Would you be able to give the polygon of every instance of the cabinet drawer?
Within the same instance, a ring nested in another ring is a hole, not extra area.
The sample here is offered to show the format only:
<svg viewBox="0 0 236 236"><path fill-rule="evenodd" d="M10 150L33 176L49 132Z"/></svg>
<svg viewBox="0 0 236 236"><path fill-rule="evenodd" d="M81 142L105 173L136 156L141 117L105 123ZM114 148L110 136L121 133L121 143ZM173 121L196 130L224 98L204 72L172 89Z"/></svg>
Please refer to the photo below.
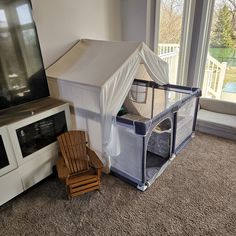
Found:
<svg viewBox="0 0 236 236"><path fill-rule="evenodd" d="M52 173L52 168L55 164L56 159L58 155L58 149L56 144L55 146L50 148L43 152L34 159L33 159L22 165L18 167L22 181L24 189L25 190L29 188L43 179L48 176Z"/></svg>
<svg viewBox="0 0 236 236"><path fill-rule="evenodd" d="M23 192L23 187L22 182L18 171L17 169L13 171L6 174L0 178L0 205L1 205L8 201L22 192Z"/></svg>
<svg viewBox="0 0 236 236"><path fill-rule="evenodd" d="M4 127L0 127L0 176L1 176L11 171L17 167L16 160L12 146L8 133L7 129L4 125Z"/></svg>

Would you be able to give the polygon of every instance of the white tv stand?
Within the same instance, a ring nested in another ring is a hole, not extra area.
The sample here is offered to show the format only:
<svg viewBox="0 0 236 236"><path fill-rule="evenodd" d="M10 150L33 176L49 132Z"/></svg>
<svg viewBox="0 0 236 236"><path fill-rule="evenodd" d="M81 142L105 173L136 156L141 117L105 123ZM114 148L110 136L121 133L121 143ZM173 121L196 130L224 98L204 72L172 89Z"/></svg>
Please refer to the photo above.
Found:
<svg viewBox="0 0 236 236"><path fill-rule="evenodd" d="M52 173L52 168L58 155L58 146L56 140L56 136L65 131L70 130L71 124L69 105L70 104L48 97L0 111L0 184L0 205L1 205L35 184Z"/></svg>

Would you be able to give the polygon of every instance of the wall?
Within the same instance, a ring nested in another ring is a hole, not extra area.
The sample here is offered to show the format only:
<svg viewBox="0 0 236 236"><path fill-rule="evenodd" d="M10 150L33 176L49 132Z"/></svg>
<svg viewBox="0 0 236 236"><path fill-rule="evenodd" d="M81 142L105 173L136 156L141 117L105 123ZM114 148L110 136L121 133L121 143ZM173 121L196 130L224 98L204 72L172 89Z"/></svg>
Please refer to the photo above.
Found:
<svg viewBox="0 0 236 236"><path fill-rule="evenodd" d="M147 6L147 0L121 0L121 16L122 34L122 38L123 40L132 41L142 41L146 42L146 34Z"/></svg>
<svg viewBox="0 0 236 236"><path fill-rule="evenodd" d="M154 44L156 29L155 31L156 0L120 0L121 4L121 24L122 40L133 41L142 41L146 43L151 49L154 49Z"/></svg>
<svg viewBox="0 0 236 236"><path fill-rule="evenodd" d="M33 9L33 14L37 28L45 67L47 67L51 64L69 49L76 42L81 38L107 39L110 40L121 40L120 0L46 0L31 0Z"/></svg>

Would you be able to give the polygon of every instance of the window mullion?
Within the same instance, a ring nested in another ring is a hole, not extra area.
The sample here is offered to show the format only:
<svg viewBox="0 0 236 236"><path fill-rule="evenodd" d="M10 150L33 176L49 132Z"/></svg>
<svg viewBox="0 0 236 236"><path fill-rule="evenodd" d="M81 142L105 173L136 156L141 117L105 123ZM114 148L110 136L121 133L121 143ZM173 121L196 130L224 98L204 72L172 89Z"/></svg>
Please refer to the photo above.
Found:
<svg viewBox="0 0 236 236"><path fill-rule="evenodd" d="M194 18L194 14L196 2L196 0L193 0L189 1L185 0L184 5L184 9L182 25L181 40L180 48L179 53L179 60L178 67L177 80L177 84L186 85L188 84L188 69L189 65L190 55L192 40L193 26Z"/></svg>
<svg viewBox="0 0 236 236"><path fill-rule="evenodd" d="M154 31L155 29L154 36L154 51L157 55L158 53L158 48L159 40L159 36L160 20L160 12L161 4L161 0L156 0L155 18L155 24Z"/></svg>
<svg viewBox="0 0 236 236"><path fill-rule="evenodd" d="M212 20L215 1L216 0L210 0L206 1L203 1L203 5L204 4L201 18L200 33L198 37L199 37L197 48L196 56L195 69L193 75L193 83L192 81L193 86L201 88L203 83L205 70L205 65L207 56L209 40L210 40L210 35Z"/></svg>

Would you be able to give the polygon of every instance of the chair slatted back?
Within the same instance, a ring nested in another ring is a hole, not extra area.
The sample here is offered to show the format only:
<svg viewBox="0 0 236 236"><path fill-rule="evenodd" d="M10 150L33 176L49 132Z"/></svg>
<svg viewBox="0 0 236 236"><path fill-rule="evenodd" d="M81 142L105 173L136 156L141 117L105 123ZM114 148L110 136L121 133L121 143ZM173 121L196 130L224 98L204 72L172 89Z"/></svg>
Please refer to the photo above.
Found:
<svg viewBox="0 0 236 236"><path fill-rule="evenodd" d="M86 139L85 132L83 131L68 131L57 138L58 140L61 152L67 168L68 168L70 174L77 173L75 172L85 171L89 169L88 160L86 149Z"/></svg>

